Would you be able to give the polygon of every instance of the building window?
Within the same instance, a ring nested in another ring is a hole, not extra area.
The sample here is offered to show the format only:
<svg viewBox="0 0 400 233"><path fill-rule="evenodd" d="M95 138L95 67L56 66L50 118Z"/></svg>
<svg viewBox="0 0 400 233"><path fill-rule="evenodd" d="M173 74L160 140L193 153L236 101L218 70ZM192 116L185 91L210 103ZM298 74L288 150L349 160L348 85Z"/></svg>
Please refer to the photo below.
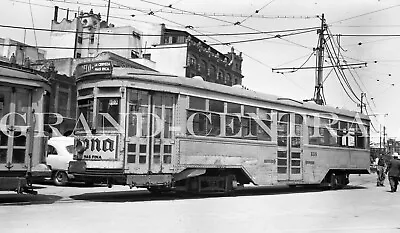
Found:
<svg viewBox="0 0 400 233"><path fill-rule="evenodd" d="M230 73L226 74L226 84L231 85L232 83L232 79L230 74L228 74Z"/></svg>
<svg viewBox="0 0 400 233"><path fill-rule="evenodd" d="M215 78L216 74L216 67L214 65L210 65L208 75L213 78Z"/></svg>
<svg viewBox="0 0 400 233"><path fill-rule="evenodd" d="M90 37L90 44L94 44L95 38L94 34L91 34Z"/></svg>
<svg viewBox="0 0 400 233"><path fill-rule="evenodd" d="M188 62L189 66L196 67L197 61L197 60L193 55L189 55L189 61Z"/></svg>
<svg viewBox="0 0 400 233"><path fill-rule="evenodd" d="M224 74L223 71L220 70L218 73L218 75L217 80L221 82L223 82L224 78Z"/></svg>
<svg viewBox="0 0 400 233"><path fill-rule="evenodd" d="M206 61L202 60L201 59L200 66L200 70L202 74L205 74L207 70L207 65Z"/></svg>
<svg viewBox="0 0 400 233"><path fill-rule="evenodd" d="M77 40L78 44L82 44L83 39L82 35L78 35Z"/></svg>

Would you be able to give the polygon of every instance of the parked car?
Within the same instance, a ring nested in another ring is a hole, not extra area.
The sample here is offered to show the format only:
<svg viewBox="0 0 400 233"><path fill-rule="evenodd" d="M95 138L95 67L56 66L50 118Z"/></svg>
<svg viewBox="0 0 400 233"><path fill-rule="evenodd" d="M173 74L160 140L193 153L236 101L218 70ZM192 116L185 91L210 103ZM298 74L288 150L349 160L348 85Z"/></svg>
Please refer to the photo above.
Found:
<svg viewBox="0 0 400 233"><path fill-rule="evenodd" d="M48 165L52 171L52 175L51 178L54 184L59 186L67 184L69 180L74 179L73 175L68 174L68 170L69 162L73 160L74 146L74 137L53 137L48 140L47 155L46 161Z"/></svg>

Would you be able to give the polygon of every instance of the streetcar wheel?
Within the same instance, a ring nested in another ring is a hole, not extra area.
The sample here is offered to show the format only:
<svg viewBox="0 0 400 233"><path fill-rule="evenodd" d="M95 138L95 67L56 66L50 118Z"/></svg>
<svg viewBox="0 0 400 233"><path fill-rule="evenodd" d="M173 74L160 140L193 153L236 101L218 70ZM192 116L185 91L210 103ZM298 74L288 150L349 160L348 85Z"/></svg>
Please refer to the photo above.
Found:
<svg viewBox="0 0 400 233"><path fill-rule="evenodd" d="M330 188L334 190L334 189L338 189L339 187L339 176L334 173L332 173L330 177Z"/></svg>
<svg viewBox="0 0 400 233"><path fill-rule="evenodd" d="M66 185L68 181L68 177L66 173L67 172L61 171L57 171L53 176L53 183L58 186L62 186Z"/></svg>
<svg viewBox="0 0 400 233"><path fill-rule="evenodd" d="M147 188L150 193L153 194L159 195L163 193L165 193L171 191L171 189L170 188L160 187L162 188L158 187L150 187L148 188Z"/></svg>

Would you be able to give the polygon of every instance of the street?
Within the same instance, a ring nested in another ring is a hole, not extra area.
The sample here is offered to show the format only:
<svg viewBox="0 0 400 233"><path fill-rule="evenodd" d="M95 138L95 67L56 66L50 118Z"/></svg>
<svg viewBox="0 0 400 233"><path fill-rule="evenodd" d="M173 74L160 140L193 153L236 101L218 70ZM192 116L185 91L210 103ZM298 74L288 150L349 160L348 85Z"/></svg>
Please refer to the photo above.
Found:
<svg viewBox="0 0 400 233"><path fill-rule="evenodd" d="M387 179L384 187L375 187L375 174L359 176L352 174L350 185L342 190L330 190L313 187L302 187L290 188L286 187L252 188L241 190L231 196L210 195L204 196L193 196L170 194L159 196L151 194L145 190L132 189L122 186L115 186L110 189L104 186L89 187L78 184L73 184L67 187L56 187L49 184L43 184L35 185L39 194L35 196L31 195L19 195L8 192L0 192L0 214L1 232L112 232L253 232L400 232L400 193L390 193Z"/></svg>

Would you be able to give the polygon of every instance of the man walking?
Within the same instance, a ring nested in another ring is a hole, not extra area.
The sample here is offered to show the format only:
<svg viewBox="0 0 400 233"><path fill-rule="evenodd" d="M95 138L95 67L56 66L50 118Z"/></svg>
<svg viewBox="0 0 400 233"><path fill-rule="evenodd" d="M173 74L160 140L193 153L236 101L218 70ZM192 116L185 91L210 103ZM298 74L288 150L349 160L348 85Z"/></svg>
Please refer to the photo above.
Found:
<svg viewBox="0 0 400 233"><path fill-rule="evenodd" d="M384 159L382 155L378 155L380 156L377 158L376 166L377 164L377 186L384 186L384 182L386 177L385 174L385 163Z"/></svg>
<svg viewBox="0 0 400 233"><path fill-rule="evenodd" d="M398 155L399 154L395 153L392 155L393 157L388 164L388 166L386 170L386 173L388 173L390 186L391 186L391 192L395 192L397 191L397 187L400 177L400 160L398 159Z"/></svg>

